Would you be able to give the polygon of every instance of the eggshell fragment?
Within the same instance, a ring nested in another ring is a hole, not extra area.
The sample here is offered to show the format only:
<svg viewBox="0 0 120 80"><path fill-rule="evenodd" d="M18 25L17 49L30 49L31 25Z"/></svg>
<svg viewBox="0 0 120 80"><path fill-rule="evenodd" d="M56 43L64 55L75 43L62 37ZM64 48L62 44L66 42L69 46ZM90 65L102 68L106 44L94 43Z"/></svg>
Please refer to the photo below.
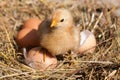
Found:
<svg viewBox="0 0 120 80"><path fill-rule="evenodd" d="M31 18L27 20L26 20L23 25L23 28L31 28L37 30L39 25L42 21L42 20L35 18Z"/></svg>
<svg viewBox="0 0 120 80"><path fill-rule="evenodd" d="M89 30L85 30L81 32L80 35L81 36L80 45L78 52L81 53L86 52L93 53L95 51L96 41L95 37L92 32L89 31Z"/></svg>
<svg viewBox="0 0 120 80"><path fill-rule="evenodd" d="M39 45L39 41L37 31L33 29L26 28L22 29L17 35L17 39L16 37L17 44L21 47L29 47L38 46Z"/></svg>
<svg viewBox="0 0 120 80"><path fill-rule="evenodd" d="M57 64L57 60L56 57L54 57L49 53L43 50L39 47L34 47L36 48L32 48L28 53L25 53L24 57L25 55L25 60L26 64L27 64L31 67L38 70L42 71L50 69L54 69L55 68Z"/></svg>

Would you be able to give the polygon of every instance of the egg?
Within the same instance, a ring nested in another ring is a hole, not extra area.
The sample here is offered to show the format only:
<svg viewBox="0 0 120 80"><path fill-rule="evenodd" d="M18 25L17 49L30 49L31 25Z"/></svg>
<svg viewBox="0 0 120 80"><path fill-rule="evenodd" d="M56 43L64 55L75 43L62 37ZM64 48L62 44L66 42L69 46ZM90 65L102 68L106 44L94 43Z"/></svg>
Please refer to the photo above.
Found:
<svg viewBox="0 0 120 80"><path fill-rule="evenodd" d="M81 36L80 45L78 52L81 53L87 52L92 53L95 51L96 41L94 34L88 30L85 30L81 32L80 35Z"/></svg>
<svg viewBox="0 0 120 80"><path fill-rule="evenodd" d="M31 18L27 20L26 20L23 25L23 28L31 28L37 30L39 25L39 24L43 21L37 18Z"/></svg>
<svg viewBox="0 0 120 80"><path fill-rule="evenodd" d="M27 47L25 48L30 47L38 46L39 45L39 41L37 33L37 31L33 29L25 28L23 29L17 34L17 38L16 39L17 43L19 46L20 47Z"/></svg>
<svg viewBox="0 0 120 80"><path fill-rule="evenodd" d="M39 46L39 42L38 38L39 38L37 31L38 27L42 20L40 20L36 18L32 18L28 19L28 20L24 22L23 27L18 33L16 39L16 41L19 47L27 47L25 48L30 47Z"/></svg>
<svg viewBox="0 0 120 80"><path fill-rule="evenodd" d="M53 69L57 66L57 61L56 57L53 56L49 53L43 50L39 47L34 47L36 48L32 48L28 53L24 53L25 61L27 65L34 69L42 71L46 70Z"/></svg>

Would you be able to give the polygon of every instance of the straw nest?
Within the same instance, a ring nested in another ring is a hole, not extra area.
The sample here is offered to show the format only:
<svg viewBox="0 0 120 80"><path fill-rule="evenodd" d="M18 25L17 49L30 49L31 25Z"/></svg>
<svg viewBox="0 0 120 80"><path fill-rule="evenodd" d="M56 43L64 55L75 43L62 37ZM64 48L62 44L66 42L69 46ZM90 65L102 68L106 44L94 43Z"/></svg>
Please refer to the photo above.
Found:
<svg viewBox="0 0 120 80"><path fill-rule="evenodd" d="M109 0L75 0L77 1L71 0L53 0L55 1L49 0L0 0L0 79L5 80L34 80L39 79L37 80L46 79L51 80L64 79L62 80L68 79L73 80L77 79L84 80L116 80L120 79L120 27L120 17L119 19L120 14L119 7L118 3L120 3L119 0L111 0L111 4ZM93 53L80 54L80 55L76 57L73 61L69 55L65 55L64 59L58 61L58 67L54 69L41 72L33 69L27 66L24 62L24 58L22 52L18 52L18 46L15 41L15 37L20 28L24 21L32 17L36 17L42 19L46 18L47 17L57 8L61 8L62 7L67 8L72 12L76 26L77 26L81 27L81 31L87 29L88 29L94 33L97 40L97 44L95 52Z"/></svg>

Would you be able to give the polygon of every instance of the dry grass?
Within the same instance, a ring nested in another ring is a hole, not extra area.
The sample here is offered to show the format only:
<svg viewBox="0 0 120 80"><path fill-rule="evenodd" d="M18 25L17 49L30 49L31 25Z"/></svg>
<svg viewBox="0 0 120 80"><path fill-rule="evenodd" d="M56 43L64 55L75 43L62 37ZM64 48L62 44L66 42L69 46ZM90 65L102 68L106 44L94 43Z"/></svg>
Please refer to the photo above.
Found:
<svg viewBox="0 0 120 80"><path fill-rule="evenodd" d="M120 18L112 13L114 12L116 6L111 6L113 5L107 6L105 6L110 4L107 3L103 5L98 5L95 0L87 0L89 1L83 0L78 0L79 2L71 0L62 1L58 0L52 2L48 0L0 0L0 80L40 80L44 79L53 80L61 79L65 80L66 79L73 80L77 79L82 80L120 80ZM57 67L53 70L44 71L44 72L37 71L25 65L23 61L24 60L23 56L21 52L18 52L18 47L14 39L15 36L23 22L31 17L39 17L37 18L43 19L49 16L53 10L57 8L61 8L62 7L67 8L72 11L76 25L81 27L81 30L88 29L94 33L97 40L96 52L92 53L88 53L84 55L80 54L75 60L72 60L69 55L66 56L64 60L59 60L59 63Z"/></svg>

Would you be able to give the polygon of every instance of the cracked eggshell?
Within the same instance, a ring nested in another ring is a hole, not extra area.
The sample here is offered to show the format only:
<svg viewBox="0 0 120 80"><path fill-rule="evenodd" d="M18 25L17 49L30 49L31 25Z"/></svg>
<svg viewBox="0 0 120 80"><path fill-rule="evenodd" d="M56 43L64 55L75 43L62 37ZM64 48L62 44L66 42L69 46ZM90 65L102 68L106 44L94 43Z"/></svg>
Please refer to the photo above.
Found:
<svg viewBox="0 0 120 80"><path fill-rule="evenodd" d="M36 48L32 48L29 52L24 54L26 64L32 68L34 68L34 69L42 71L50 69L54 69L57 65L57 61L56 57L54 57L49 53L43 50L39 47L34 47Z"/></svg>
<svg viewBox="0 0 120 80"><path fill-rule="evenodd" d="M80 35L81 36L80 45L78 52L81 53L87 52L92 53L95 51L96 41L94 34L88 30L85 30L81 32Z"/></svg>

